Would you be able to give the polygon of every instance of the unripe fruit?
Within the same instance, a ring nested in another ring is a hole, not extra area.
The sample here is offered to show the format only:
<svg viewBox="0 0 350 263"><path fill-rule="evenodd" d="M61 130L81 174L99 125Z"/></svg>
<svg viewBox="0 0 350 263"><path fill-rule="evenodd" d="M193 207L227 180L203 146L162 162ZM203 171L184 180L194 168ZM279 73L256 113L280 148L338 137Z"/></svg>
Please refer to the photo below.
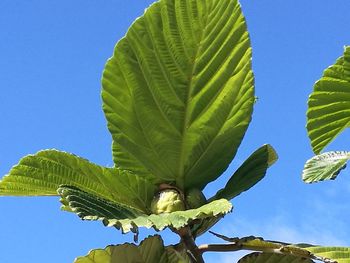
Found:
<svg viewBox="0 0 350 263"><path fill-rule="evenodd" d="M187 191L186 198L186 202L187 204L190 209L194 209L199 207L207 203L207 201L203 193L198 189L189 189L191 190Z"/></svg>
<svg viewBox="0 0 350 263"><path fill-rule="evenodd" d="M185 210L185 205L183 200L179 192L175 189L165 189L163 190L162 190L156 195L152 201L151 206L151 212L155 214L168 213Z"/></svg>

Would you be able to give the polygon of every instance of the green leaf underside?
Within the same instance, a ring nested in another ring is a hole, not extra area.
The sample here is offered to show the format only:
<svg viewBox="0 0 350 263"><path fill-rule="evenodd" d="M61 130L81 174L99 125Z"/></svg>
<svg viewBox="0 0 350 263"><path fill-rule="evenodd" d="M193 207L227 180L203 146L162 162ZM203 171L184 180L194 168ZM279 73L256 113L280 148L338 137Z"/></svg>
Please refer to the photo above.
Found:
<svg viewBox="0 0 350 263"><path fill-rule="evenodd" d="M344 55L338 59L335 64L326 69L321 79L316 82L314 86L314 90L311 94L308 101L307 122L307 128L313 151L318 154L341 132L350 125L350 45L344 49Z"/></svg>
<svg viewBox="0 0 350 263"><path fill-rule="evenodd" d="M229 200L237 196L243 192L246 191L252 187L262 179L263 179L265 175L267 170L278 158L277 154L273 148L273 147L267 144L268 145L264 145L258 149L241 165L229 180L224 188L218 191L215 196L211 199L215 200L216 199L224 198Z"/></svg>
<svg viewBox="0 0 350 263"><path fill-rule="evenodd" d="M191 226L191 230L192 236L196 238L197 237L205 233L211 228L218 222L222 219L223 216L218 216L216 217L206 218L202 220L196 224L194 224Z"/></svg>
<svg viewBox="0 0 350 263"><path fill-rule="evenodd" d="M124 233L131 231L136 233L138 227L154 228L158 231L170 226L177 229L178 229L186 225L193 220L224 215L231 211L232 207L231 203L224 199L217 200L202 206L196 209L192 209L183 211L178 211L170 213L165 213L157 215L153 214L149 215L145 214L139 214L130 207L122 207L118 204L113 203L109 201L98 198L88 193L86 193L74 187L62 186L59 190L63 199L63 204L67 206L81 218L85 220L102 220L106 226L113 226L119 229Z"/></svg>
<svg viewBox="0 0 350 263"><path fill-rule="evenodd" d="M245 256L238 261L238 263L310 263L315 262L311 260L299 257L297 257L289 255L284 255L269 253L265 253L255 252Z"/></svg>
<svg viewBox="0 0 350 263"><path fill-rule="evenodd" d="M347 162L350 158L350 152L342 151L335 151L331 152L328 152L315 156L307 161L305 165L303 170L302 179L307 183L311 183L325 180L334 179L336 178L341 170L345 168Z"/></svg>
<svg viewBox="0 0 350 263"><path fill-rule="evenodd" d="M326 258L330 259L339 263L350 263L350 247L321 247L316 246L312 247L307 247L306 249L315 255Z"/></svg>
<svg viewBox="0 0 350 263"><path fill-rule="evenodd" d="M75 263L144 263L189 263L191 262L189 258L184 251L180 252L176 251L172 246L165 247L162 240L160 236L156 235L157 236L149 237L142 241L139 246L132 244L127 243L121 245L109 246L104 249L97 249L90 251L88 255L83 257L78 257L75 261Z"/></svg>
<svg viewBox="0 0 350 263"><path fill-rule="evenodd" d="M150 210L150 204L157 187L143 178L130 173L113 168L108 168L99 166L92 163L87 160L72 154L55 150L43 150L33 155L29 155L21 159L19 163L10 170L9 174L4 177L0 182L0 196L43 196L58 195L57 190L60 185L71 185L100 198L133 207L137 210L147 212Z"/></svg>
<svg viewBox="0 0 350 263"><path fill-rule="evenodd" d="M118 42L112 58L107 62L102 80L103 88L102 94L103 107L114 142L113 153L117 167L141 173L149 171L162 182L176 182L177 186L183 189L196 188L202 189L207 183L216 179L227 167L233 158L250 122L254 100L253 74L251 70L251 48L244 18L237 0L193 0L187 1L161 0L148 8L143 16L137 19L130 28L125 37Z"/></svg>

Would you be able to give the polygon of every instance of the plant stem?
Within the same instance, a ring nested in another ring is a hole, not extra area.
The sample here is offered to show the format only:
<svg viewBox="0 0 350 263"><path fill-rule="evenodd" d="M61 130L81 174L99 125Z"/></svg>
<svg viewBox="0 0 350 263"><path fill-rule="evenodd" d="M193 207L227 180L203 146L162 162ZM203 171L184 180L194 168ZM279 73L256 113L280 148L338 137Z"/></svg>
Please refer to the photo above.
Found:
<svg viewBox="0 0 350 263"><path fill-rule="evenodd" d="M177 231L177 232L181 238L181 241L185 246L193 261L193 262L198 263L204 263L203 257L202 256L202 252L200 252L197 246L189 228L187 226L183 228Z"/></svg>
<svg viewBox="0 0 350 263"><path fill-rule="evenodd" d="M198 247L198 249L202 254L206 252L232 252L237 251L243 249L241 246L237 246L237 244L203 244Z"/></svg>
<svg viewBox="0 0 350 263"><path fill-rule="evenodd" d="M197 247L200 254L207 252L232 252L242 250L259 251L265 253L272 253L286 255L292 255L296 257L313 259L314 260L318 260L327 263L336 263L338 262L327 258L317 256L304 249L296 247L293 247L279 243L272 243L276 241L264 241L260 239L256 239L267 243L256 244L247 242L245 242L253 237L248 237L237 240L239 241L227 244L204 244ZM269 243L269 245L266 244Z"/></svg>

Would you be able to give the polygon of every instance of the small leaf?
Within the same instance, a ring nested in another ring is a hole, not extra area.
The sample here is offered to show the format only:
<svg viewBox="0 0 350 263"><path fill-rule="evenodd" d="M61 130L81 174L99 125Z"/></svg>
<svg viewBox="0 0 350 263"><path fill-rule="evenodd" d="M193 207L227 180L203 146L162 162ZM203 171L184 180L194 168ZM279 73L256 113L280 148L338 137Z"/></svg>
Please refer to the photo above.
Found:
<svg viewBox="0 0 350 263"><path fill-rule="evenodd" d="M331 259L327 262L347 263L350 263L350 247L325 247L313 246L312 247L308 247L304 248L306 249L315 255L321 257L328 259Z"/></svg>
<svg viewBox="0 0 350 263"><path fill-rule="evenodd" d="M102 80L102 89L103 108L114 141L113 148L114 161L117 167L137 173L149 172L157 178L159 183L170 182L174 183L182 190L194 188L201 190L210 182L218 178L230 163L235 155L251 119L254 101L254 79L251 67L251 45L244 18L238 0L196 0L190 1L160 0L149 7L144 14L133 23L126 35L117 43L113 56L107 61Z"/></svg>
<svg viewBox="0 0 350 263"><path fill-rule="evenodd" d="M85 220L102 220L105 225L112 226L122 230L124 234L130 231L137 233L139 227L155 228L157 230L162 230L167 227L171 227L176 229L180 229L194 220L219 216L226 214L232 210L232 206L231 203L224 199L217 200L202 206L196 209L192 209L183 211L178 211L170 213L163 213L158 215L152 214L151 215L143 214L131 207L125 207L120 204L101 199L80 190L75 187L63 186L59 189L59 191L65 201L64 204L69 206L71 210L78 214L79 217Z"/></svg>
<svg viewBox="0 0 350 263"><path fill-rule="evenodd" d="M350 45L344 48L344 55L337 60L336 63L325 70L322 78L315 83L313 92L311 94L308 101L307 122L307 129L313 150L317 155L341 132L350 125Z"/></svg>
<svg viewBox="0 0 350 263"><path fill-rule="evenodd" d="M163 241L160 236L156 235L156 236L149 237L142 241L139 246L132 244L127 243L120 245L113 245L109 246L104 249L98 249L90 251L88 255L83 257L78 257L74 263L143 263L189 263L191 262L185 251L176 251L172 246L164 247Z"/></svg>
<svg viewBox="0 0 350 263"><path fill-rule="evenodd" d="M313 263L314 261L307 259L299 257L297 257L289 255L284 255L269 253L265 253L255 252L245 256L238 261L238 263L289 263Z"/></svg>
<svg viewBox="0 0 350 263"><path fill-rule="evenodd" d="M229 180L225 187L217 192L215 196L209 199L209 201L224 198L229 200L237 196L243 192L251 188L262 179L263 179L265 175L268 168L275 163L278 158L277 154L272 146L268 144L261 147L254 152L240 167ZM197 237L203 234L216 224L221 218L217 217L215 218L207 218L196 224L191 227L192 235Z"/></svg>
<svg viewBox="0 0 350 263"><path fill-rule="evenodd" d="M146 212L150 211L150 204L157 186L142 177L137 176L129 172L119 170L115 168L107 168L92 163L87 160L72 154L55 150L43 150L33 155L29 155L21 159L19 163L10 170L9 174L0 181L0 196L39 196L58 195L57 190L60 185L68 185L75 186L84 191L101 198L134 207L142 211Z"/></svg>
<svg viewBox="0 0 350 263"><path fill-rule="evenodd" d="M206 218L197 223L193 224L191 227L191 232L193 237L195 238L205 233L206 232L218 222L223 218L223 216L220 216L216 217Z"/></svg>
<svg viewBox="0 0 350 263"><path fill-rule="evenodd" d="M350 152L340 151L336 151L332 152L328 152L315 156L307 161L304 167L302 177L305 183L311 183L331 179L331 180L335 179L341 170L345 168L347 162L350 158Z"/></svg>
<svg viewBox="0 0 350 263"><path fill-rule="evenodd" d="M272 146L266 144L261 147L254 152L237 170L229 180L224 188L218 191L215 196L210 199L211 200L219 199L220 198L224 198L229 200L237 196L243 192L248 190L262 179L263 179L265 175L267 170L278 158L276 153Z"/></svg>

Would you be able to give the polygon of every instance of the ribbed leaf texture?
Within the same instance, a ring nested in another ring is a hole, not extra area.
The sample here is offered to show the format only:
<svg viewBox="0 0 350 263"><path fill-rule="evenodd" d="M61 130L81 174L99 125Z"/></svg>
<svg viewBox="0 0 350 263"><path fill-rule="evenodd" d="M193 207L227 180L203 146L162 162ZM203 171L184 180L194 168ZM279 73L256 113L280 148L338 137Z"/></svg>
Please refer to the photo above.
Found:
<svg viewBox="0 0 350 263"><path fill-rule="evenodd" d="M255 252L245 256L238 261L238 263L312 263L315 261L308 259L302 258L289 255L284 255L269 253L265 253Z"/></svg>
<svg viewBox="0 0 350 263"><path fill-rule="evenodd" d="M170 213L163 213L158 215L154 214L140 214L130 207L126 207L94 196L78 189L76 187L62 186L59 190L62 200L63 205L68 207L80 217L85 220L102 220L106 226L113 226L122 230L124 234L130 231L137 233L139 227L155 228L157 230L162 230L167 227L178 229L186 225L193 220L220 216L226 214L232 210L232 204L225 199L220 199L204 205L198 208L182 211L178 211Z"/></svg>
<svg viewBox="0 0 350 263"><path fill-rule="evenodd" d="M316 246L312 247L306 247L307 250L316 255L321 257L330 259L331 260L327 262L347 263L350 263L350 247L319 247Z"/></svg>
<svg viewBox="0 0 350 263"><path fill-rule="evenodd" d="M146 213L150 211L150 205L156 190L156 186L143 178L130 173L113 168L108 168L99 166L92 163L87 160L72 154L55 150L44 150L33 155L29 155L21 159L19 163L10 170L9 174L0 181L0 195L17 196L39 196L58 195L57 191L60 185L68 185L77 187L81 190L103 199L133 207L140 212Z"/></svg>
<svg viewBox="0 0 350 263"><path fill-rule="evenodd" d="M214 197L210 199L212 200L224 198L229 200L237 196L243 192L246 191L252 187L262 179L263 179L265 175L267 170L271 165L275 163L278 158L277 154L273 148L273 147L267 144L268 145L264 145L258 149L241 165L229 180L224 188L218 191Z"/></svg>
<svg viewBox="0 0 350 263"><path fill-rule="evenodd" d="M312 183L325 180L334 179L337 177L341 170L345 168L347 162L350 158L350 152L342 151L336 151L332 152L328 152L315 156L307 161L304 167L302 177L305 183Z"/></svg>
<svg viewBox="0 0 350 263"><path fill-rule="evenodd" d="M180 189L198 188L203 189L205 185L220 176L232 160L250 122L254 100L253 74L251 70L251 53L250 42L244 18L237 0L160 0L148 8L143 16L137 19L124 37L117 44L112 58L107 62L103 76L103 107L114 142L113 147L114 159L117 167L141 174L150 172L161 182L175 182Z"/></svg>
<svg viewBox="0 0 350 263"><path fill-rule="evenodd" d="M307 122L307 128L313 151L318 154L342 131L350 125L350 46L346 46L344 51L344 55L337 60L336 63L325 70L322 78L315 83L313 92L311 94L308 101Z"/></svg>
<svg viewBox="0 0 350 263"><path fill-rule="evenodd" d="M90 251L88 255L83 257L78 257L75 261L75 263L159 263L190 263L191 261L187 255L185 251L178 252L171 246L165 247L162 240L160 236L156 235L157 236L149 237L142 241L139 246L132 244L125 243L127 244L113 246L109 246L104 249L98 249Z"/></svg>

